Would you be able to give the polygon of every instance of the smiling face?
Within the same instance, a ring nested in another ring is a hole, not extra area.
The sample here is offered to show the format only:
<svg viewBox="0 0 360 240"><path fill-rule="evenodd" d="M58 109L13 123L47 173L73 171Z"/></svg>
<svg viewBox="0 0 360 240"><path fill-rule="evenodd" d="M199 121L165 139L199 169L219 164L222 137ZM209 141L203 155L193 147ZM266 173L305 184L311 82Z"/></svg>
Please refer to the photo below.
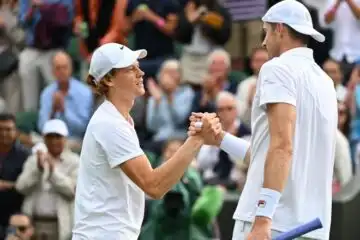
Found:
<svg viewBox="0 0 360 240"><path fill-rule="evenodd" d="M134 98L140 96L142 96L145 92L143 81L144 72L139 68L139 64L140 63L136 62L130 66L126 68L119 69L116 71L110 84L110 86L114 88L117 94L121 94L122 96L127 97L126 96Z"/></svg>

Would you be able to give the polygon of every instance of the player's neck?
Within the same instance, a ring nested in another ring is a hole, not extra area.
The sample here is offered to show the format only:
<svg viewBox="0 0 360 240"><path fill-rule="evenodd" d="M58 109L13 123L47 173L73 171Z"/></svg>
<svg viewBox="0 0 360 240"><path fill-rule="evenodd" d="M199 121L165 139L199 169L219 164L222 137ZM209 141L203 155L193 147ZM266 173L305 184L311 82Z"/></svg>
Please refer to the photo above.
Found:
<svg viewBox="0 0 360 240"><path fill-rule="evenodd" d="M129 97L119 95L115 97L108 96L108 98L107 98L115 107L126 119L129 118L130 114L130 112L134 104L134 99Z"/></svg>
<svg viewBox="0 0 360 240"><path fill-rule="evenodd" d="M307 47L307 46L300 42L296 42L294 41L292 42L284 43L281 47L280 51L280 55L292 49L303 47Z"/></svg>

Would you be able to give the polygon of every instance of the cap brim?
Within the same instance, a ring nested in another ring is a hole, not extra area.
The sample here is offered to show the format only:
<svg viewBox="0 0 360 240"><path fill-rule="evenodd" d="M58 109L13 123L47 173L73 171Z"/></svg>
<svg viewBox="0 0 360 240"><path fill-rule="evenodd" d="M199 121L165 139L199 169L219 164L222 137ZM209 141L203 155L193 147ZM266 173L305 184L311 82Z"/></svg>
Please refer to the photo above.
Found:
<svg viewBox="0 0 360 240"><path fill-rule="evenodd" d="M146 57L147 55L147 51L144 49L139 49L141 50L130 51L127 55L127 57L126 62L122 61L115 65L114 68L125 68L130 66L135 63L138 59L142 59Z"/></svg>
<svg viewBox="0 0 360 240"><path fill-rule="evenodd" d="M68 134L63 132L57 131L45 131L47 132L43 132L43 134L44 136L52 134L56 134L61 136L66 137L68 136Z"/></svg>
<svg viewBox="0 0 360 240"><path fill-rule="evenodd" d="M311 36L314 39L319 42L324 42L326 38L325 37L325 36L313 28L308 26L292 24L287 24L296 31L305 35Z"/></svg>

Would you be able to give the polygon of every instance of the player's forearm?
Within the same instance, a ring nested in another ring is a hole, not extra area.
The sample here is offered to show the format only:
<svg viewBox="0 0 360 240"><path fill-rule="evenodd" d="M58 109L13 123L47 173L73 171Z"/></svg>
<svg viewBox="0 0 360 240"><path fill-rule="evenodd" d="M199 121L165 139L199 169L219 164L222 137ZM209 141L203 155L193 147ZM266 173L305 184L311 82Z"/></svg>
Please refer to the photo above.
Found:
<svg viewBox="0 0 360 240"><path fill-rule="evenodd" d="M290 171L292 155L292 150L289 148L275 147L269 149L266 160L265 164L264 175L264 179L263 188L266 188L274 190L280 193L282 192L286 184L287 179Z"/></svg>
<svg viewBox="0 0 360 240"><path fill-rule="evenodd" d="M189 137L185 142L180 148L174 155L174 156L153 171L153 179L151 184L152 186L153 195L157 198L161 197L173 187L181 178L186 170L197 154L201 147L203 143L202 139L198 137Z"/></svg>

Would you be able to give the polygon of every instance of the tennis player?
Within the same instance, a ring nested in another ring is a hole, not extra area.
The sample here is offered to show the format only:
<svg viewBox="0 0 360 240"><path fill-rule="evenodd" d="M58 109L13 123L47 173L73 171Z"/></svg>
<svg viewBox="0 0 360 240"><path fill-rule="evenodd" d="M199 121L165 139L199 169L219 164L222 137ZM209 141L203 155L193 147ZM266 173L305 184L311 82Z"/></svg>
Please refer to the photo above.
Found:
<svg viewBox="0 0 360 240"><path fill-rule="evenodd" d="M134 103L135 98L144 94L143 78L144 73L140 70L138 60L146 56L146 50L133 51L125 46L113 43L109 43L98 48L92 55L87 82L101 95L105 96L105 100L95 112L88 125L83 142L75 200L75 220L72 240L137 240L139 235L144 213L145 201L145 194L155 199L160 198L177 183L203 143L203 136L193 136L188 138L184 144L171 159L156 169L152 168L147 158L139 145L139 141L133 125L133 121L129 113ZM212 123L211 127L205 124L207 129L220 133L220 126L218 118L213 114L205 114L205 123Z"/></svg>
<svg viewBox="0 0 360 240"><path fill-rule="evenodd" d="M314 61L312 50L306 47L310 37L322 43L326 38L313 28L310 14L304 5L294 0L284 0L270 8L262 19L266 35L263 43L272 59L262 66L256 88L256 93L253 100L252 119L251 160L246 183L234 215L235 223L233 235L233 240L266 240L271 239L277 235L319 217L323 223L324 228L305 235L306 239L328 240L331 221L332 185L337 119L337 106L336 93L332 81ZM220 146L224 151L242 160L246 154L250 157L250 144L243 140L224 133L217 137L209 135L205 139L205 144L212 144ZM194 114L191 118L192 122L189 133L191 136L204 129L199 130L194 127L202 114Z"/></svg>

